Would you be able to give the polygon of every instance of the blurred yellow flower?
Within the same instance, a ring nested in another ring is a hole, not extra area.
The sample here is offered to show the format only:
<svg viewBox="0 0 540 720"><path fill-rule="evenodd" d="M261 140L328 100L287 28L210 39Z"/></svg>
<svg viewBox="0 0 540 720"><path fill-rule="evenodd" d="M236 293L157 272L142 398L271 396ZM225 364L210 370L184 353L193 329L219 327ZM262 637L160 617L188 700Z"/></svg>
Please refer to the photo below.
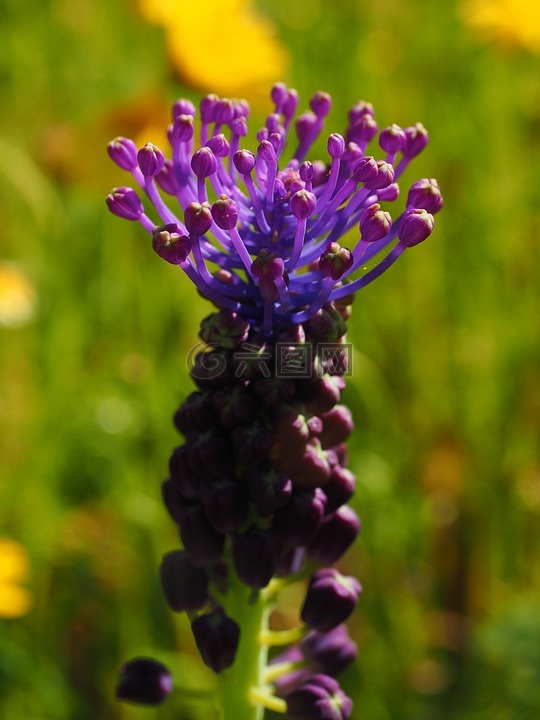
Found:
<svg viewBox="0 0 540 720"><path fill-rule="evenodd" d="M140 0L141 12L148 21L165 27L168 51L172 63L181 78L194 87L232 96L266 97L268 87L285 76L289 58L287 51L276 38L271 22L258 15L251 0L206 0L203 7L190 0Z"/></svg>
<svg viewBox="0 0 540 720"><path fill-rule="evenodd" d="M506 47L522 47L534 53L540 53L540 0L463 0L461 7L461 14L466 24L475 30L486 39L494 41Z"/></svg>
<svg viewBox="0 0 540 720"><path fill-rule="evenodd" d="M19 584L28 577L29 568L28 559L25 551L19 544L12 540L5 538L0 538L0 618L14 618L22 616L28 612L32 604L31 594Z"/></svg>
<svg viewBox="0 0 540 720"><path fill-rule="evenodd" d="M0 326L11 327L24 325L32 319L37 305L37 297L33 286L27 276L13 265L6 263L0 263Z"/></svg>

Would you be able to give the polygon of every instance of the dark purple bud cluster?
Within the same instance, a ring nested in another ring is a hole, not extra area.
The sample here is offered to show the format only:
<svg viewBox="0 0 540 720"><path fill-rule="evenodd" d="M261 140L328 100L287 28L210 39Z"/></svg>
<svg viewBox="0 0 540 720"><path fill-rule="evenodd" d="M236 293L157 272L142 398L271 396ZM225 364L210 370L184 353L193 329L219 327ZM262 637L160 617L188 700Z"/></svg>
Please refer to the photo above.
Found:
<svg viewBox="0 0 540 720"><path fill-rule="evenodd" d="M227 614L219 598L228 593L228 575L232 570L242 583L256 591L266 588L274 577L294 576L312 565L334 563L347 551L359 532L360 522L354 510L346 505L354 490L355 477L346 467L345 442L354 428L350 410L340 403L347 363L332 364L322 357L317 343L333 341L341 361L346 356L345 323L349 305L327 303L314 318L268 339L236 312L221 309L203 320L199 335L208 346L202 355L214 354L219 360L204 377L197 362L190 370L198 387L177 410L173 421L186 440L171 454L168 479L163 484L164 503L178 527L183 548L164 555L160 570L161 583L169 606L176 611L188 611L196 616L191 625L203 661L217 673L233 664L241 629ZM299 648L306 665L300 679L304 682L312 672L334 675L355 657L355 649L342 624L353 611L361 591L358 581L329 568L315 572L308 587L300 617L310 631ZM216 573L216 567L229 568L229 573Z"/></svg>

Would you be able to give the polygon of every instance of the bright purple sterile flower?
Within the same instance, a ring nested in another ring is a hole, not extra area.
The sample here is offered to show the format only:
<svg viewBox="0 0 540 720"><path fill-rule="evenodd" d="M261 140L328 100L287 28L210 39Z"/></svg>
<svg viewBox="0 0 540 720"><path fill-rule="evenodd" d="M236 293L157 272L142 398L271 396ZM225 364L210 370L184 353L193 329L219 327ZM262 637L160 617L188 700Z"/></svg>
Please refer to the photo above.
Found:
<svg viewBox="0 0 540 720"><path fill-rule="evenodd" d="M343 576L336 568L324 568L313 575L309 584L301 613L301 618L310 628L323 632L327 632L333 629L346 620L352 613L357 603L361 590L361 586L357 579L351 576Z"/></svg>
<svg viewBox="0 0 540 720"><path fill-rule="evenodd" d="M128 662L120 668L116 692L116 698L143 705L157 705L164 701L171 691L173 686L172 676L164 665L150 658L141 657Z"/></svg>
<svg viewBox="0 0 540 720"><path fill-rule="evenodd" d="M379 127L372 104L361 101L350 108L343 131L327 134L325 158L308 158L331 110L331 96L319 91L297 117L297 92L278 82L270 91L273 105L250 150L242 147L248 131L248 103L207 94L197 110L188 99L175 101L167 134L171 148L165 153L150 142L138 150L131 140L119 137L107 147L112 160L131 175L138 190L125 186L113 189L105 201L113 214L137 222L150 234L154 251L188 278L215 309L202 321L187 362L195 387L174 414L174 425L183 438L170 457L167 477L162 484L162 500L177 530L181 548L165 554L158 573L169 608L189 613L193 635L203 663L224 677L219 685L224 720L262 717L264 707L285 714L291 720L345 720L351 716L352 703L333 678L354 662L357 650L343 623L355 609L361 590L359 582L331 567L349 548L360 531L360 519L349 504L357 480L347 467L347 441L353 430L353 417L342 396L353 360L346 334L356 292L384 273L407 249L424 241L434 229L433 215L442 208L442 195L434 178L414 181L400 210L391 214L388 204L400 199L399 181L407 165L428 143L423 125ZM162 667L144 659L123 675L118 697L145 702L161 701L170 682ZM283 588L304 580L308 569L311 577L299 615L303 626L273 632L268 621ZM271 647L293 644L269 663Z"/></svg>
<svg viewBox="0 0 540 720"><path fill-rule="evenodd" d="M194 104L181 98L174 105L169 133L170 157L150 142L138 151L128 138L113 139L108 148L112 160L131 174L154 210L148 215L132 189L116 188L107 199L110 210L121 217L138 221L153 237L157 228L177 224L179 236L197 237L185 260L178 262L168 248L159 253L166 261L176 263L205 296L220 308L228 309L261 326L266 337L286 326L307 320L326 304L364 287L386 270L413 241L409 230L398 251L392 250L403 222L399 213L393 222L387 209L379 210L379 202L395 200L399 194L398 181L407 165L427 145L428 135L421 123L403 129L393 123L379 132L380 159L367 154L368 147L379 131L372 105L362 101L350 109L346 131L329 133L327 141L328 158L321 160L304 160L321 131L332 102L328 94L320 91L311 98L310 109L292 122L298 102L297 93L277 83L271 92L275 105L258 137L260 142L256 154L239 146L247 130L248 103L209 95L201 101L199 134ZM433 214L443 205L433 180L419 180L410 190L407 207L424 209ZM262 251L271 253L274 263L273 277L257 274ZM339 241L360 225L361 232L347 248ZM160 188L177 199L177 209L164 203ZM366 263L381 253L380 263L370 266ZM218 197L208 212L209 197ZM298 141L290 145L293 127Z"/></svg>

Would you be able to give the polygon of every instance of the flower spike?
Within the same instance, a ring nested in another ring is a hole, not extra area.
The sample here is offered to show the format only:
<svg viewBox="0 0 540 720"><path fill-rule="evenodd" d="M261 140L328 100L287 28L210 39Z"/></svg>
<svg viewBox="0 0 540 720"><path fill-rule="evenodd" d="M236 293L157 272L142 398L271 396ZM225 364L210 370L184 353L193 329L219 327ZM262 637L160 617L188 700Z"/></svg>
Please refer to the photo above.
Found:
<svg viewBox="0 0 540 720"><path fill-rule="evenodd" d="M158 572L168 607L188 614L194 639L204 665L223 677L219 685L223 720L261 720L265 707L294 720L349 720L353 705L335 678L355 660L357 649L344 624L356 607L361 591L360 582L330 566L340 560L360 533L361 521L349 503L357 480L347 466L346 442L353 430L352 412L340 400L353 359L345 335L355 293L385 272L408 249L424 241L434 229L434 215L443 207L441 192L435 179L420 179L409 188L404 209L390 215L385 204L399 199L399 179L405 168L426 146L429 135L420 123L404 129L394 124L379 132L372 105L362 100L350 109L344 134L333 132L326 137L326 160L307 159L331 109L331 97L323 91L313 94L308 109L297 116L298 93L279 82L271 90L272 103L254 153L241 146L248 130L249 107L245 101L208 95L201 100L198 113L189 99L175 101L167 134L172 148L168 156L150 142L138 150L132 140L120 137L110 143L107 150L114 163L131 174L137 191L127 185L113 189L105 200L112 214L138 223L150 234L153 250L166 262L178 266L216 310L201 322L198 345L189 358L190 375L196 387L174 415L174 425L184 438L171 454L161 497L180 537L181 547L164 555ZM173 688L167 668L149 658L137 658L121 668L117 692L118 699L149 705L161 703ZM269 616L284 586L307 581L297 623L281 631L269 630ZM288 646L269 662L269 647Z"/></svg>

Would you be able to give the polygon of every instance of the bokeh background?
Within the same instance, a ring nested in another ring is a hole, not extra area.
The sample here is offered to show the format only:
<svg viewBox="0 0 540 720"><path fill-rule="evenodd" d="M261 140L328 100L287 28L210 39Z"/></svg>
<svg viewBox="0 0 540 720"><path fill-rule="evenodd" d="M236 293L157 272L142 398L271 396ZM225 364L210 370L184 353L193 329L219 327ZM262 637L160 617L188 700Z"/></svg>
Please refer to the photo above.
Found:
<svg viewBox="0 0 540 720"><path fill-rule="evenodd" d="M346 395L358 424L349 452L359 482L354 504L363 520L363 534L341 565L361 578L365 593L349 628L361 648L358 662L342 679L356 706L354 717L369 720L526 720L540 717L539 231L540 221L540 9L535 0L380 0L376 3L350 0L209 0L199 3L175 0L0 0L0 716L7 720L216 719L213 704L193 691L213 687L211 675L197 663L186 619L172 616L161 596L155 571L163 552L176 546L175 531L159 501L169 453L178 441L171 423L172 412L190 390L185 359L207 306L171 267L157 260L142 229L107 214L103 196L126 178L106 157L106 141L120 134L161 143L171 101L182 95L197 101L207 91L252 99L252 137L270 108L268 87L280 78L299 90L302 109L318 88L331 92L334 102L326 130L343 131L347 108L361 98L373 102L380 126L423 122L430 131L430 146L408 169L404 185L424 176L438 178L446 201L432 237L357 298L349 336L355 345L354 370ZM122 660L149 653L173 667L181 691L162 708L147 711L114 702L116 671ZM316 148L324 158L324 138Z"/></svg>

